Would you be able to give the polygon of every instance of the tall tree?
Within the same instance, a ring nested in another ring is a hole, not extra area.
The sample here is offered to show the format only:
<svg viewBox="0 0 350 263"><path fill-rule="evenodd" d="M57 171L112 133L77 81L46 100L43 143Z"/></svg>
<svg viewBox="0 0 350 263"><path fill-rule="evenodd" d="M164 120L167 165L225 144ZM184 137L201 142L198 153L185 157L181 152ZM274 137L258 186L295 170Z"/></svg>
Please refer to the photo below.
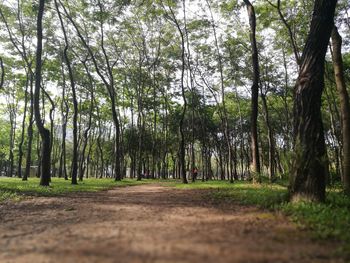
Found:
<svg viewBox="0 0 350 263"><path fill-rule="evenodd" d="M37 39L36 58L35 79L34 102L34 112L36 124L42 140L41 159L40 181L40 185L45 186L49 186L50 181L51 169L51 140L50 131L45 128L40 109L40 95L42 75L42 64L43 42L43 19L45 4L45 0L40 0L39 5L37 19Z"/></svg>
<svg viewBox="0 0 350 263"><path fill-rule="evenodd" d="M107 53L105 45L105 19L104 15L106 11L103 5L99 0L97 4L99 11L98 19L100 32L100 45L102 54L96 54L88 42L86 38L82 35L82 31L65 6L60 2L65 14L73 26L76 31L79 38L86 49L91 58L97 74L101 79L106 88L110 100L113 123L114 123L115 139L116 140L115 145L114 171L115 179L118 181L122 179L121 168L121 152L120 129L120 122L118 113L117 102L117 96L115 84L115 78L113 73L113 69L116 63L111 63L111 59ZM102 69L98 62L102 60L106 70ZM106 71L106 76L104 73Z"/></svg>
<svg viewBox="0 0 350 263"><path fill-rule="evenodd" d="M66 30L57 0L55 0L55 6L59 19L61 27L63 33L65 46L63 51L64 61L67 67L68 71L69 78L71 86L73 103L73 150L72 165L71 172L72 184L77 184L78 166L78 109L78 104L76 92L76 85L72 66L68 51L69 51L69 44Z"/></svg>
<svg viewBox="0 0 350 263"><path fill-rule="evenodd" d="M185 145L184 122L187 109L187 101L184 83L185 75L186 60L185 49L185 36L180 24L170 4L169 5L170 14L169 16L170 20L174 23L180 36L181 46L181 73L180 84L183 103L182 111L180 119L179 131L180 137L179 154L179 158L180 172L182 179L183 183L187 184L188 182L186 174L185 151Z"/></svg>
<svg viewBox="0 0 350 263"><path fill-rule="evenodd" d="M258 108L259 86L260 76L258 51L256 37L256 18L255 11L254 7L249 0L243 0L246 5L249 18L250 30L250 37L252 52L253 81L251 89L252 94L251 97L251 146L252 164L253 180L256 182L260 181L260 162L259 157L258 134Z"/></svg>
<svg viewBox="0 0 350 263"><path fill-rule="evenodd" d="M324 65L326 52L334 22L334 16L337 0L315 0L313 14L309 32L303 52L301 60L301 65L295 89L294 108L294 148L295 154L292 161L291 182L290 191L292 200L296 200L303 199L313 201L325 201L325 188L326 176L328 172L324 134L321 112L321 98L324 87Z"/></svg>
<svg viewBox="0 0 350 263"><path fill-rule="evenodd" d="M342 129L342 135L343 157L343 181L344 189L347 194L350 194L350 106L349 97L346 85L344 74L344 69L341 50L342 46L342 39L340 35L336 26L334 26L332 32L331 36L332 50L332 55L335 78L340 102L341 121Z"/></svg>
<svg viewBox="0 0 350 263"><path fill-rule="evenodd" d="M228 156L227 155L228 170L227 168L229 178L231 183L233 182L232 155L232 146L229 129L229 124L226 103L226 98L225 85L224 76L223 59L220 50L216 27L217 27L215 23L214 18L213 12L209 1L206 0L206 3L209 10L211 22L212 32L213 32L215 49L218 63L218 67L220 75L220 80L221 102L222 106L221 115L221 119L223 128L223 132L226 144Z"/></svg>

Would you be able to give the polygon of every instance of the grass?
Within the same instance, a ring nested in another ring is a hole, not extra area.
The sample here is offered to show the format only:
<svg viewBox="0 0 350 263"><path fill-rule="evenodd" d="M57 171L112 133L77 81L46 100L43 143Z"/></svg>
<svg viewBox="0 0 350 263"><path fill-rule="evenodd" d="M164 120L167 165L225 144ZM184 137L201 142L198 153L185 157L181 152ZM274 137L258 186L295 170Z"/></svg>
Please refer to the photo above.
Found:
<svg viewBox="0 0 350 263"><path fill-rule="evenodd" d="M117 182L113 179L97 179L93 178L85 179L81 182L78 182L78 185L72 185L70 180L66 180L58 178L52 178L52 181L50 187L45 187L39 186L39 178L31 178L27 181L22 181L18 178L0 178L0 202L11 200L17 201L22 199L28 196L56 196L63 195L67 193L80 192L95 192L110 189L116 186L121 187L125 186L129 186L147 183L149 181L139 181L127 179Z"/></svg>
<svg viewBox="0 0 350 263"><path fill-rule="evenodd" d="M292 218L292 220L303 226L309 227L318 238L325 239L333 239L343 241L343 245L340 249L350 257L350 198L342 193L341 192L329 191L328 193L326 202L322 204L301 202L295 203L282 203L279 209Z"/></svg>
<svg viewBox="0 0 350 263"><path fill-rule="evenodd" d="M287 187L280 184L267 184L255 185L248 182L235 182L233 185L228 182L216 181L211 181L207 182L198 182L185 185L178 183L169 184L178 188L187 189L213 189L209 194L210 199L216 202L237 202L247 205L255 205L265 209L282 212L290 218L300 226L304 228L310 229L312 234L317 238L324 239L333 239L342 241L344 245L340 248L347 256L350 255L350 198L342 193L339 188L333 189L327 191L327 199L325 203L308 203L304 202L292 203L288 203L288 192Z"/></svg>
<svg viewBox="0 0 350 263"><path fill-rule="evenodd" d="M186 185L178 183L174 184L177 188L188 189L212 189L215 191L211 191L211 198L217 201L238 201L242 204L251 205L257 205L264 208L272 208L276 205L282 202L287 200L287 191L285 187L278 185L269 185L265 184L261 185L253 184L246 182L239 181L232 184L226 181L219 181L199 182L191 183Z"/></svg>

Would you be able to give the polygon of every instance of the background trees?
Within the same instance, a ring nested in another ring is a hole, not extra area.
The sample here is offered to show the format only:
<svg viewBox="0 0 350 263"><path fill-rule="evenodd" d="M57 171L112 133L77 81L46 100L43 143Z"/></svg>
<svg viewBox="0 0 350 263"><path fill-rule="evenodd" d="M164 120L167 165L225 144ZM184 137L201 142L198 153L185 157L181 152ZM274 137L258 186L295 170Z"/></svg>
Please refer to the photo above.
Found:
<svg viewBox="0 0 350 263"><path fill-rule="evenodd" d="M39 174L38 169L48 169L45 174L67 178L71 175L73 184L85 177L112 177L119 180L126 176L142 178L190 178L195 166L199 171L199 178L227 180L252 179L253 173L270 180L290 178L291 172L291 157L293 153L293 89L302 60L300 52L306 43L314 1L215 1L121 1L97 0L51 1L47 3L43 19L43 48L41 69L34 63L38 57L37 16L40 7L21 0L0 3L1 112L1 122L6 123L1 134L1 173L25 178ZM325 91L320 100L323 121L330 182L342 181L347 185L347 139L342 97L337 92L338 76L343 72L343 90L349 86L349 42L343 40L342 53L339 52L339 38L333 33L332 57L330 51L326 56ZM349 9L349 1L339 1L336 13L336 25L341 36L346 40L350 30L346 13ZM41 120L40 129L33 126L34 115ZM44 160L50 155L40 152L45 147L50 149L51 161ZM255 20L252 12L247 13L246 5L255 9ZM49 129L52 133L49 145L46 134ZM343 61L343 68L337 66L340 57ZM252 49L254 56L254 68L252 64ZM52 164L51 170L43 164ZM250 108L252 98L254 107Z"/></svg>

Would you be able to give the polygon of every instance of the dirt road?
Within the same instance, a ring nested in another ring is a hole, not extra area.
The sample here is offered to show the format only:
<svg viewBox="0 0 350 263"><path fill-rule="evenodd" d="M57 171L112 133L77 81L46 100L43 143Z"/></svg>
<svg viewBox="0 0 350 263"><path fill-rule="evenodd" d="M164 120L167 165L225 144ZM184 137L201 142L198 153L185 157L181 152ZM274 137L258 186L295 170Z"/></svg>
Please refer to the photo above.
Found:
<svg viewBox="0 0 350 263"><path fill-rule="evenodd" d="M96 193L82 193L61 197L49 198L43 197L31 199L17 203L0 204L0 262L76 262L195 262L342 262L341 260L330 256L336 248L335 243L314 241L282 216L278 216L256 208L243 206L237 204L215 205L203 199L206 191L178 190L158 185L140 185Z"/></svg>

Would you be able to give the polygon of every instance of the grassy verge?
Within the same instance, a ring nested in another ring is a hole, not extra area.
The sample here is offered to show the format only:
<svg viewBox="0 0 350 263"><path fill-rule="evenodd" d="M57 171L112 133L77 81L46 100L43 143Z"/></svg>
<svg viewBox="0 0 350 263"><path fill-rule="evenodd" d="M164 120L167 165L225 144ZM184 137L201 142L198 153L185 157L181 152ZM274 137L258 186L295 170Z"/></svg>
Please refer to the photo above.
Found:
<svg viewBox="0 0 350 263"><path fill-rule="evenodd" d="M227 182L215 181L209 182L198 182L186 185L175 183L169 185L184 189L211 189L209 196L211 200L218 202L237 202L248 205L256 205L262 208L282 212L303 228L311 229L315 237L323 239L333 239L343 241L344 246L341 248L346 255L350 255L350 198L341 193L338 189L327 190L327 201L323 204L307 203L303 202L295 203L288 203L288 192L286 187L281 185L275 184L272 185L268 184L256 185L246 182L235 182L233 185Z"/></svg>
<svg viewBox="0 0 350 263"><path fill-rule="evenodd" d="M279 207L283 212L292 218L292 220L304 226L309 227L318 238L327 239L334 239L343 241L343 245L340 249L342 253L343 251L350 259L350 198L338 191L328 191L326 203L322 204L308 203L303 202L295 203L282 203Z"/></svg>
<svg viewBox="0 0 350 263"><path fill-rule="evenodd" d="M84 179L84 181L78 183L78 185L72 185L70 180L66 181L66 180L57 178L53 178L50 187L43 187L39 186L39 178L31 178L27 181L22 181L18 178L0 178L0 202L11 200L20 200L28 196L56 196L74 192L95 192L110 189L116 186L121 187L125 186L129 186L148 183L149 181L144 180L140 181L125 179L119 182L112 179Z"/></svg>

